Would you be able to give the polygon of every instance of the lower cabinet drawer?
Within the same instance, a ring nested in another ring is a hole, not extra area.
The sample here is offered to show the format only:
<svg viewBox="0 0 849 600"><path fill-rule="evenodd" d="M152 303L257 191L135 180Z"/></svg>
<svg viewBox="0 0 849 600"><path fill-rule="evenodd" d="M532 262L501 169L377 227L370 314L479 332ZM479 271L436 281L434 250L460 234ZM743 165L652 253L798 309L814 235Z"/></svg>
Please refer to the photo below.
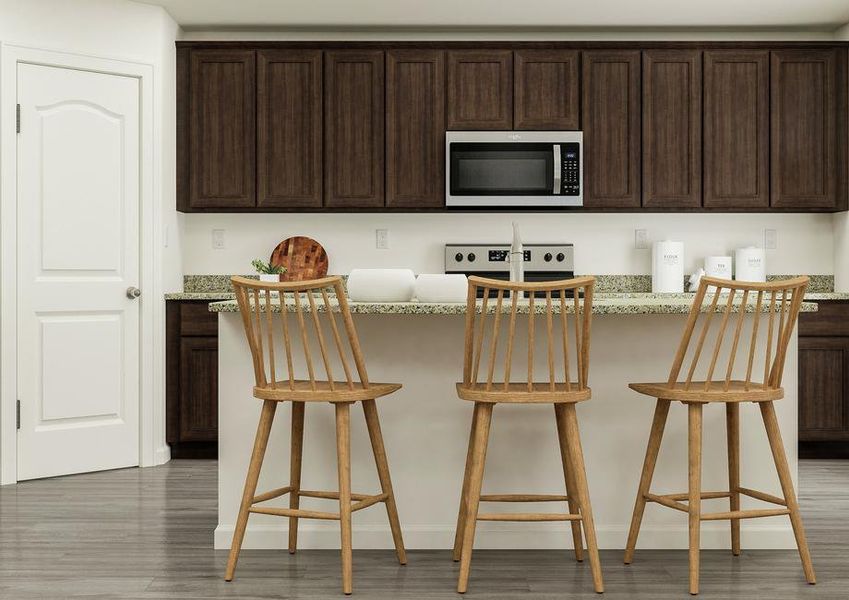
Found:
<svg viewBox="0 0 849 600"><path fill-rule="evenodd" d="M828 301L817 301L818 311L814 313L800 313L798 324L798 336L849 336L849 301L841 300L830 300Z"/></svg>

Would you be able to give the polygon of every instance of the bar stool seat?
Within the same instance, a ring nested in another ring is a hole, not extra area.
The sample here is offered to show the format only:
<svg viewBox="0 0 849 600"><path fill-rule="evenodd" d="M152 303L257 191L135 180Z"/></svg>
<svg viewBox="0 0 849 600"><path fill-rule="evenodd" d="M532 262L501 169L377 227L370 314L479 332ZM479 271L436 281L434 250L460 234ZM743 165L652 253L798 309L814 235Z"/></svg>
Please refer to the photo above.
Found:
<svg viewBox="0 0 849 600"><path fill-rule="evenodd" d="M370 382L368 388L353 387L349 388L347 382L334 382L332 387L327 381L293 380L292 388L290 389L288 380L274 382L276 386L254 386L254 398L277 401L320 402L336 403L341 402L355 402L365 400L373 400L390 394L400 389L403 384Z"/></svg>
<svg viewBox="0 0 849 600"><path fill-rule="evenodd" d="M705 381L692 381L689 389L671 386L668 382L636 383L629 384L629 388L639 393L656 398L675 401L708 403L717 402L762 402L778 400L784 397L784 388L770 388L764 389L743 381L730 380L726 389L722 386L707 386Z"/></svg>
<svg viewBox="0 0 849 600"><path fill-rule="evenodd" d="M456 386L458 397L463 400L477 402L526 404L531 403L575 403L591 399L591 389L587 387L583 389L575 389L576 386L563 383L555 383L553 387L547 382L534 382L529 390L527 383L511 383L505 388L502 384L487 390L479 385L471 385L460 381Z"/></svg>

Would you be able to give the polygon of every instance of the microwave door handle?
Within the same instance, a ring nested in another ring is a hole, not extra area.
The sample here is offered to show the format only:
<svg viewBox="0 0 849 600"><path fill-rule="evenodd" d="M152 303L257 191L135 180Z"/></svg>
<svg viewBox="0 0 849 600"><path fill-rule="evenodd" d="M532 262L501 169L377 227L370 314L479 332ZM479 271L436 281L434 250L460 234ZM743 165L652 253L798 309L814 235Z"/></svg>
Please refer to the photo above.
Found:
<svg viewBox="0 0 849 600"><path fill-rule="evenodd" d="M558 143L553 146L553 195L559 195L561 191L562 175L562 170L560 146Z"/></svg>

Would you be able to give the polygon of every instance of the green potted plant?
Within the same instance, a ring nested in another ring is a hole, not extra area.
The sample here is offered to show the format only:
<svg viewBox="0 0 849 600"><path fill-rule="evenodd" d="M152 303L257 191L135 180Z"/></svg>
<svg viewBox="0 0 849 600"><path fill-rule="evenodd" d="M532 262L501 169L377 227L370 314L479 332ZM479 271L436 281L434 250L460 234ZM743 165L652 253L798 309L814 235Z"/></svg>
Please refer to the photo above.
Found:
<svg viewBox="0 0 849 600"><path fill-rule="evenodd" d="M281 279L281 275L286 272L286 268L282 266L277 266L259 259L254 259L251 264L259 275L260 281L269 282L279 282Z"/></svg>

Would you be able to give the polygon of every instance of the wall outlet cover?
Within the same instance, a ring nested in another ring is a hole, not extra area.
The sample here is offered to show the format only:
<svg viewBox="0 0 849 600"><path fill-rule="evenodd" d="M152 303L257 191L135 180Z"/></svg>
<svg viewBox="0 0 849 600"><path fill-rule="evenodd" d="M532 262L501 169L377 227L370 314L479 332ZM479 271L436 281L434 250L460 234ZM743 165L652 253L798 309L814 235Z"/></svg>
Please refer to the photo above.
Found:
<svg viewBox="0 0 849 600"><path fill-rule="evenodd" d="M389 249L389 229L375 229L376 249Z"/></svg>
<svg viewBox="0 0 849 600"><path fill-rule="evenodd" d="M212 249L224 249L226 245L225 244L225 229L212 229Z"/></svg>
<svg viewBox="0 0 849 600"><path fill-rule="evenodd" d="M778 244L777 233L777 229L764 229L764 248L768 250L773 250L777 249Z"/></svg>
<svg viewBox="0 0 849 600"><path fill-rule="evenodd" d="M648 237L648 233L646 229L635 229L635 249L650 249L650 243Z"/></svg>

